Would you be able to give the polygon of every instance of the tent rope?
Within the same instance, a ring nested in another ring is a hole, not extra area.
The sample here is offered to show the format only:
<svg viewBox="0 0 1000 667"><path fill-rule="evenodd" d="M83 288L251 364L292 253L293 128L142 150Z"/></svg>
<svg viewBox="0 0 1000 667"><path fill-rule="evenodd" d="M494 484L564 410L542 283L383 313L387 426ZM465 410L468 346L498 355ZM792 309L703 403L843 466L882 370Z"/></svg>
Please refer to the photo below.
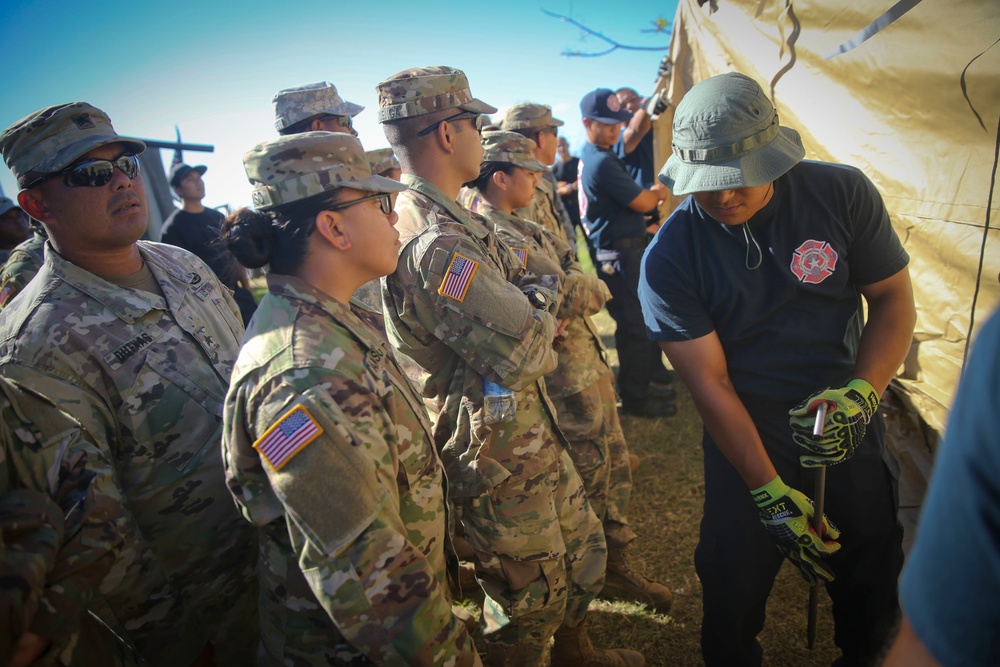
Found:
<svg viewBox="0 0 1000 667"><path fill-rule="evenodd" d="M1000 161L1000 115L998 115L998 124L995 139L995 146L994 159L987 202L985 222L982 239L975 288L973 294L969 325L963 354L962 371L964 373L972 340L972 334L975 322L976 307L982 281L988 235L990 230L991 212L995 189L997 172Z"/></svg>

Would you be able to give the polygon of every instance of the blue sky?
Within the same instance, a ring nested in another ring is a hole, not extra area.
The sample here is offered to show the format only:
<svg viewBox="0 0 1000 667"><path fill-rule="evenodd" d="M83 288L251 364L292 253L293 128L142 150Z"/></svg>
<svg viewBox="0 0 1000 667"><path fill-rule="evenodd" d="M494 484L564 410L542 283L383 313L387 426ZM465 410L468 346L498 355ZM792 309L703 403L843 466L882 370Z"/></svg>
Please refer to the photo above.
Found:
<svg viewBox="0 0 1000 667"><path fill-rule="evenodd" d="M567 23L545 16L543 9L566 15L626 45L667 47L669 35L642 33L660 16L673 22L677 0L632 0L620 3L577 0L511 0L502 3L385 1L352 3L301 1L279 3L258 1L145 3L110 0L100 3L39 0L7 7L0 34L7 55L0 64L3 80L0 128L47 105L83 100L107 111L120 134L171 141L177 124L185 142L216 145L215 153L185 153L185 162L208 165L206 205L248 205L250 189L241 164L242 154L257 142L275 137L271 98L279 89L324 79L336 85L343 98L367 107L354 121L367 150L387 146L376 116L375 83L404 68L446 64L466 71L474 95L500 109L528 100L552 105L574 150L585 140L578 110L579 99L592 88L632 86L642 93L652 90L658 63L666 51L617 51L598 58L564 57L562 50L600 51L608 46ZM8 197L17 193L10 171L0 165L0 184ZM164 164L169 165L171 154L164 152Z"/></svg>

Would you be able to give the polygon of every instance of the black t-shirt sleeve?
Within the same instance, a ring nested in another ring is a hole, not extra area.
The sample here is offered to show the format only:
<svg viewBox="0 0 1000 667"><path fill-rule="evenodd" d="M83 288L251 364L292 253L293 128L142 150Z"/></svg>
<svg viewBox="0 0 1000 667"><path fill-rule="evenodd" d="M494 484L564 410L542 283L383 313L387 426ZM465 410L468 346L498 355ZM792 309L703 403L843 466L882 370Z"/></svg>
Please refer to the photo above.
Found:
<svg viewBox="0 0 1000 667"><path fill-rule="evenodd" d="M853 170L856 174L850 205L850 223L853 228L853 240L850 250L852 280L857 285L868 285L888 278L900 271L908 264L909 258L893 228L880 193L868 177L858 170Z"/></svg>
<svg viewBox="0 0 1000 667"><path fill-rule="evenodd" d="M607 154L597 163L594 178L595 188L599 190L621 207L627 207L643 190L631 177L618 160Z"/></svg>
<svg viewBox="0 0 1000 667"><path fill-rule="evenodd" d="M695 285L695 269L689 260L692 254L683 252L667 253L666 248L673 244L683 246L686 242L675 213L659 231L643 256L639 285L639 293L647 334L652 340L672 342L696 339L715 331L715 326Z"/></svg>

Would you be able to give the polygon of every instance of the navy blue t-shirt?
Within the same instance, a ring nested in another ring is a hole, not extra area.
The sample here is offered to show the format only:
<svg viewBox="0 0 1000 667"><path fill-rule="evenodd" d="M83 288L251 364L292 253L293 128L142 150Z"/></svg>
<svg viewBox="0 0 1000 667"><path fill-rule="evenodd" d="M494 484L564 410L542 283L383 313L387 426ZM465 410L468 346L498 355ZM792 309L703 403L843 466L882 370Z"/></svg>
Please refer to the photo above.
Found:
<svg viewBox="0 0 1000 667"><path fill-rule="evenodd" d="M596 248L601 249L613 249L613 243L615 239L643 237L646 232L646 224L642 213L627 207L643 190L629 175L619 158L611 150L600 148L588 142L582 149L580 159L580 215Z"/></svg>
<svg viewBox="0 0 1000 667"><path fill-rule="evenodd" d="M715 221L689 197L663 224L644 255L639 289L648 335L656 341L689 341L716 331L723 347L731 380L737 391L793 401L826 386L841 386L851 378L863 321L861 297L857 287L887 279L905 267L909 259L890 224L881 196L867 177L853 167L804 160L774 182L773 199L744 225L729 226ZM743 228L757 241L762 253L758 253Z"/></svg>
<svg viewBox="0 0 1000 667"><path fill-rule="evenodd" d="M630 153L625 153L624 138L624 128L613 149L622 161L626 170L636 183L645 189L650 188L656 181L656 170L654 166L654 156L653 133L652 129L645 134L635 149Z"/></svg>

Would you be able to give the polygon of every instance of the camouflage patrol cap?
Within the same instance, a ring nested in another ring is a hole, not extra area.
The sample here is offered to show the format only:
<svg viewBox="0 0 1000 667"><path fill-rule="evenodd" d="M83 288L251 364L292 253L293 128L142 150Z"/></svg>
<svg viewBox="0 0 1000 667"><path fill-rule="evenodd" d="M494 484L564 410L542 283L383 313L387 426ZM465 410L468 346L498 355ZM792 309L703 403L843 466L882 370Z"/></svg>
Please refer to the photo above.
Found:
<svg viewBox="0 0 1000 667"><path fill-rule="evenodd" d="M441 110L456 108L480 114L496 113L497 109L472 96L466 75L460 70L445 66L431 66L404 70L378 83L376 87L379 99L378 122L383 123L426 114Z"/></svg>
<svg viewBox="0 0 1000 667"><path fill-rule="evenodd" d="M401 169L401 165L395 156L391 148L383 148L365 152L373 174L380 174L390 169Z"/></svg>
<svg viewBox="0 0 1000 667"><path fill-rule="evenodd" d="M484 149L483 162L506 162L536 172L541 172L546 169L535 157L536 143L519 133L506 131L483 132L482 144Z"/></svg>
<svg viewBox="0 0 1000 667"><path fill-rule="evenodd" d="M75 102L47 107L31 114L14 123L0 134L0 152L21 188L27 183L26 175L34 173L45 174L56 172L71 164L81 156L98 147L115 142L123 143L128 151L138 154L146 149L145 143L138 139L120 136L115 131L107 114L86 102Z"/></svg>
<svg viewBox="0 0 1000 667"><path fill-rule="evenodd" d="M279 132L301 121L323 114L355 116L366 108L344 100L338 93L334 85L326 81L297 86L281 90L272 99L275 116L275 127Z"/></svg>
<svg viewBox="0 0 1000 667"><path fill-rule="evenodd" d="M564 126L564 121L552 117L551 106L532 103L522 103L509 108L500 123L500 129L507 131L515 131L532 130L537 131Z"/></svg>
<svg viewBox="0 0 1000 667"><path fill-rule="evenodd" d="M360 141L352 135L326 132L305 132L286 136L258 144L245 154L243 160L246 173L253 187L252 197L255 209L265 210L345 187L375 192L399 192L407 188L395 180L373 175Z"/></svg>

